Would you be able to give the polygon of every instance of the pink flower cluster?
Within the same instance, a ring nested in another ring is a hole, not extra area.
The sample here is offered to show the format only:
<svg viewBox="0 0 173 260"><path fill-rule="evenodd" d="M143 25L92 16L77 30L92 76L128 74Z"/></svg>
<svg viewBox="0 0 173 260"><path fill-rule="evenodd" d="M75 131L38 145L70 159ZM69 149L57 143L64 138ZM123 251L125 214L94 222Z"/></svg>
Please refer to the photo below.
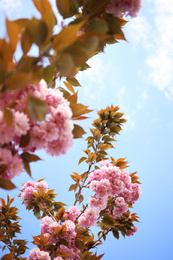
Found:
<svg viewBox="0 0 173 260"><path fill-rule="evenodd" d="M3 178L11 179L15 176L20 174L24 166L20 155L22 151L29 152L33 152L40 149L44 149L50 156L59 156L60 154L64 154L72 147L72 143L73 133L72 135L73 125L71 120L72 112L69 106L69 102L64 98L62 93L57 89L48 89L44 80L41 80L39 84L35 85L27 85L23 90L9 91L0 94L0 159L0 166L5 165L6 169L3 174ZM48 113L45 121L40 122L36 122L31 119L26 112L26 103L27 97L34 97L46 102L48 105ZM4 121L4 117L3 108L10 104L12 107L10 110L13 116L11 128ZM29 131L30 137L29 144L25 147L21 148L20 145L21 137L25 136Z"/></svg>
<svg viewBox="0 0 173 260"><path fill-rule="evenodd" d="M69 220L70 220L74 222L75 222L76 218L79 216L80 212L79 208L76 206L71 206L68 210L68 212L67 210L65 216L67 216Z"/></svg>
<svg viewBox="0 0 173 260"><path fill-rule="evenodd" d="M109 2L107 9L108 13L112 14L116 17L120 17L122 14L126 14L132 17L136 17L141 7L141 0L110 0L110 4Z"/></svg>
<svg viewBox="0 0 173 260"><path fill-rule="evenodd" d="M75 242L76 233L75 228L76 227L74 222L70 220L66 220L61 224L52 220L52 218L48 216L45 216L41 221L41 225L40 223L42 233L43 233L46 238L47 236L48 242L48 244L51 245L55 244L62 239L67 241L68 243L68 247L64 245L60 245L61 252L70 254L71 255L65 258L66 260L79 259L78 253L81 251L76 247ZM56 231L55 230L56 227L63 227L61 226L66 226L66 230L62 233L64 233L63 237L62 235L57 235Z"/></svg>
<svg viewBox="0 0 173 260"><path fill-rule="evenodd" d="M31 250L28 257L27 256L27 260L51 260L51 257L50 257L48 252L43 251L38 248L35 248Z"/></svg>
<svg viewBox="0 0 173 260"><path fill-rule="evenodd" d="M127 231L126 235L129 236L130 236L134 235L135 231L136 233L138 229L139 228L135 227L132 229Z"/></svg>
<svg viewBox="0 0 173 260"><path fill-rule="evenodd" d="M35 248L31 250L27 258L27 260L51 260L51 256L50 258L49 253L39 249L40 248ZM63 258L61 257L58 257L54 258L54 260L63 260Z"/></svg>
<svg viewBox="0 0 173 260"><path fill-rule="evenodd" d="M95 192L95 195L89 200L89 204L91 208L96 209L99 211L105 209L107 205L107 200L108 196L114 197L116 206L113 211L113 217L121 217L123 213L128 212L128 205L134 204L138 199L141 193L140 186L136 183L132 183L131 178L128 173L118 167L113 165L107 161L102 161L100 164L101 168L96 170L89 175L90 189Z"/></svg>
<svg viewBox="0 0 173 260"><path fill-rule="evenodd" d="M27 206L31 201L35 200L35 195L34 197L33 193L39 193L37 192L41 189L45 191L46 193L48 190L48 184L44 181L36 182L36 183L33 181L28 181L26 184L22 185L22 188L21 197L23 200L25 206Z"/></svg>
<svg viewBox="0 0 173 260"><path fill-rule="evenodd" d="M87 228L95 225L98 219L99 215L99 214L98 210L94 207L92 208L87 208L83 214L79 217L78 222L79 225L84 228Z"/></svg>
<svg viewBox="0 0 173 260"><path fill-rule="evenodd" d="M7 178L7 179L11 179L16 176L19 175L22 171L24 167L23 162L20 155L17 153L14 154L12 150L8 148L8 146L4 148L0 148L0 167L5 167L4 169L4 173L0 176Z"/></svg>

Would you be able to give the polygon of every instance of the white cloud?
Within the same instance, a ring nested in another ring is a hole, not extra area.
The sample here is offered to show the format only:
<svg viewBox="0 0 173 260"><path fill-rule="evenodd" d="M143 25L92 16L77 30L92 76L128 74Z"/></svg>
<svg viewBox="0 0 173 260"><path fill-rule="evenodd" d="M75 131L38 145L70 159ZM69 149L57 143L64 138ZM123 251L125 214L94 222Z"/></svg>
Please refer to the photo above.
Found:
<svg viewBox="0 0 173 260"><path fill-rule="evenodd" d="M127 24L128 29L127 32L127 38L134 48L139 44L142 43L147 49L152 46L151 45L149 37L150 32L151 28L151 27L146 17L141 15L131 20L129 24Z"/></svg>
<svg viewBox="0 0 173 260"><path fill-rule="evenodd" d="M91 68L78 74L77 78L78 78L79 82L85 87L82 89L83 93L83 98L88 101L86 102L91 102L93 107L94 106L98 107L102 102L104 98L104 97L103 93L107 93L111 87L112 86L116 86L116 79L115 81L116 75L116 68L112 61L111 60L107 60L105 64L104 59L105 58L101 55L97 55L88 61L88 63ZM94 87L94 91L93 93L93 89ZM109 88L108 86L109 83ZM87 85L86 87L84 86Z"/></svg>
<svg viewBox="0 0 173 260"><path fill-rule="evenodd" d="M22 9L22 4L20 0L0 0L0 6L1 10L6 11L9 13L10 12L14 11L18 11Z"/></svg>
<svg viewBox="0 0 173 260"><path fill-rule="evenodd" d="M136 47L137 44L141 44L146 51L146 63L148 67L148 76L150 83L156 86L159 90L163 91L166 97L173 99L173 0L155 0L153 1L149 0L142 4L144 5L146 4L147 13L140 16L130 22L131 24L128 31L130 38L130 42Z"/></svg>

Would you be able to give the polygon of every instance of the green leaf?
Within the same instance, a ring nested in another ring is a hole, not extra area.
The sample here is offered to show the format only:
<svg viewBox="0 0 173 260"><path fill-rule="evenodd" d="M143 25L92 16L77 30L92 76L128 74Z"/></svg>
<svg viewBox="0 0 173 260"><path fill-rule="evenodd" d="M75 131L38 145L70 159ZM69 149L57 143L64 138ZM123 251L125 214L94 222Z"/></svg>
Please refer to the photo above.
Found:
<svg viewBox="0 0 173 260"><path fill-rule="evenodd" d="M43 121L45 118L48 111L48 106L46 102L35 97L28 97L26 101L26 106L27 112L30 118L34 121Z"/></svg>
<svg viewBox="0 0 173 260"><path fill-rule="evenodd" d="M67 82L73 86L81 86L77 79L75 78L67 78L67 80L66 78Z"/></svg>
<svg viewBox="0 0 173 260"><path fill-rule="evenodd" d="M38 207L34 207L34 214L38 220L39 219L41 218L40 212L40 209Z"/></svg>
<svg viewBox="0 0 173 260"><path fill-rule="evenodd" d="M43 76L45 80L47 83L48 86L52 81L55 74L55 68L51 65L49 65L43 69Z"/></svg>
<svg viewBox="0 0 173 260"><path fill-rule="evenodd" d="M119 234L118 230L114 229L112 232L114 237L117 239L119 239Z"/></svg>
<svg viewBox="0 0 173 260"><path fill-rule="evenodd" d="M60 75L61 76L67 77L74 76L75 68L74 70L75 66L74 61L72 55L71 55L68 53L65 52L61 54L58 58L55 63L56 68Z"/></svg>
<svg viewBox="0 0 173 260"><path fill-rule="evenodd" d="M114 218L111 217L107 215L103 217L102 222L103 224L109 227L114 227L116 223L114 219Z"/></svg>
<svg viewBox="0 0 173 260"><path fill-rule="evenodd" d="M108 32L109 28L107 23L106 21L102 19L103 20L94 20L90 25L88 29L88 31L96 31L104 34Z"/></svg>

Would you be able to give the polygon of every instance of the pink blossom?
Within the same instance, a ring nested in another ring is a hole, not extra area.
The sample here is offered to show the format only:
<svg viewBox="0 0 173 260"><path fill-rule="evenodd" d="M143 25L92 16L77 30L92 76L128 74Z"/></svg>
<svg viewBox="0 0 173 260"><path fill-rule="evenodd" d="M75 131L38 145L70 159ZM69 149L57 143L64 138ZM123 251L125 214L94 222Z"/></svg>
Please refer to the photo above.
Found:
<svg viewBox="0 0 173 260"><path fill-rule="evenodd" d="M17 152L12 158L12 163L10 164L9 171L9 178L11 179L16 176L17 176L18 174L19 176L22 171L24 167L23 161Z"/></svg>
<svg viewBox="0 0 173 260"><path fill-rule="evenodd" d="M73 237L77 236L76 235L75 229L75 225L73 221L69 220L67 220L63 223L65 224L67 229L66 230L67 234L68 232L68 236Z"/></svg>
<svg viewBox="0 0 173 260"><path fill-rule="evenodd" d="M89 178L88 178L90 182L95 180L99 181L105 177L104 172L102 170L98 169L94 171L95 172L90 173Z"/></svg>
<svg viewBox="0 0 173 260"><path fill-rule="evenodd" d="M53 221L51 217L45 216L45 217L41 219L41 225L40 223L42 233L44 234L47 233L51 234L54 233L54 228L58 226L60 226L60 224L56 222Z"/></svg>
<svg viewBox="0 0 173 260"><path fill-rule="evenodd" d="M121 208L115 208L113 211L113 216L114 218L121 217L123 213L123 209Z"/></svg>
<svg viewBox="0 0 173 260"><path fill-rule="evenodd" d="M10 150L5 148L0 148L0 165L4 165L5 164L6 165L7 163L7 165L11 163L12 159L12 154Z"/></svg>
<svg viewBox="0 0 173 260"><path fill-rule="evenodd" d="M56 89L48 89L45 81L41 80L37 85L28 85L21 90L11 91L4 93L0 93L0 146L5 144L8 149L13 149L13 154L19 154L23 151L23 147L20 147L21 137L26 135L29 131L30 136L29 143L24 149L29 153L41 149L45 149L46 152L52 156L58 156L65 153L72 147L73 132L73 125L71 120L72 114L69 101L65 99L60 91ZM47 102L48 106L48 113L44 122L33 122L31 118L25 113L26 109L26 101L28 97L35 97ZM22 171L24 166L18 155L16 155L13 162L11 161L12 153L8 160L5 160L6 152L3 148L4 155L1 156L1 151L0 154L0 165L7 164L8 168L5 172L3 177L10 179L16 175L19 175ZM4 121L3 107L9 104L9 103L16 99L16 102L11 110L13 114L13 124L10 128Z"/></svg>
<svg viewBox="0 0 173 260"><path fill-rule="evenodd" d="M60 245L60 249L63 250L60 252L65 253L67 253L71 255L69 256L64 258L67 260L79 260L80 258L78 254L80 252L75 245L74 242L70 242L72 243L69 243L69 247L68 247L64 245Z"/></svg>
<svg viewBox="0 0 173 260"><path fill-rule="evenodd" d="M102 197L107 196L107 189L100 181L97 187L96 194L98 197Z"/></svg>
<svg viewBox="0 0 173 260"><path fill-rule="evenodd" d="M73 135L72 134L66 135L65 134L62 136L60 136L60 138L51 142L48 142L46 149L46 151L49 155L54 156L58 156L62 154L66 154L67 151L71 148L72 148L72 139Z"/></svg>
<svg viewBox="0 0 173 260"><path fill-rule="evenodd" d="M123 13L132 17L136 17L141 7L141 0L110 0L110 2L107 7L107 9L108 13L112 14L116 17L120 17Z"/></svg>
<svg viewBox="0 0 173 260"><path fill-rule="evenodd" d="M108 196L115 197L116 208L113 209L113 216L116 218L121 217L123 213L127 212L129 207L128 203L133 204L140 197L141 191L137 183L131 183L131 179L127 172L126 172L106 161L104 164L103 160L101 163L102 167L94 171L89 175L90 185L90 189L96 193L89 201L89 205L93 208L97 209L98 211L106 208L107 204L107 200ZM80 222L83 227L91 224L84 213L81 215ZM110 211L111 215L112 208L111 206Z"/></svg>
<svg viewBox="0 0 173 260"><path fill-rule="evenodd" d="M30 186L26 187L25 189L21 194L22 199L24 200L28 200L33 199L33 192L35 192L36 191L34 187Z"/></svg>
<svg viewBox="0 0 173 260"><path fill-rule="evenodd" d="M98 219L98 212L96 208L88 208L90 209L86 209L84 213L79 217L78 222L80 226L85 228L88 227L95 225Z"/></svg>
<svg viewBox="0 0 173 260"><path fill-rule="evenodd" d="M138 227L135 227L131 230L135 233L138 231Z"/></svg>
<svg viewBox="0 0 173 260"><path fill-rule="evenodd" d="M98 197L97 196L90 198L88 203L92 209L94 207L99 211L100 211L106 208L107 204L107 196L102 197Z"/></svg>
<svg viewBox="0 0 173 260"><path fill-rule="evenodd" d="M41 126L44 131L46 136L45 137L46 141L49 142L53 141L54 140L58 139L59 135L59 129L55 123L50 121L46 121L44 122L43 122Z"/></svg>
<svg viewBox="0 0 173 260"><path fill-rule="evenodd" d="M37 125L32 127L30 132L31 136L31 138L29 144L29 148L33 148L33 147L37 149L41 149L46 148L46 133L45 131L41 126Z"/></svg>
<svg viewBox="0 0 173 260"><path fill-rule="evenodd" d="M122 207L125 203L125 201L123 197L117 197L115 201L116 206Z"/></svg>
<svg viewBox="0 0 173 260"><path fill-rule="evenodd" d="M27 256L27 260L51 260L51 257L50 257L48 252L42 251L38 248L35 248L31 250L28 257Z"/></svg>
<svg viewBox="0 0 173 260"><path fill-rule="evenodd" d="M26 135L27 132L30 128L29 123L29 119L23 112L13 111L14 120L13 118L14 131L15 135L19 136Z"/></svg>
<svg viewBox="0 0 173 260"><path fill-rule="evenodd" d="M56 92L54 89L48 89L48 92L46 96L46 101L49 105L51 107L56 108L58 105L63 103L64 101L63 93L61 92L57 89L56 88Z"/></svg>
<svg viewBox="0 0 173 260"><path fill-rule="evenodd" d="M39 188L42 189L46 192L48 191L48 186L47 182L43 181L39 181L41 182L36 182L35 185L36 190L39 191Z"/></svg>
<svg viewBox="0 0 173 260"><path fill-rule="evenodd" d="M110 164L108 161L104 160L103 160L100 162L100 166L103 167L104 166L109 167L110 165Z"/></svg>
<svg viewBox="0 0 173 260"><path fill-rule="evenodd" d="M71 206L68 210L67 212L66 210L66 215L68 218L69 219L73 221L75 221L78 216L79 216L80 212L79 208L76 206Z"/></svg>
<svg viewBox="0 0 173 260"><path fill-rule="evenodd" d="M22 185L22 191L25 191L26 188L32 186L30 187L34 187L35 183L34 181L28 181L28 182Z"/></svg>
<svg viewBox="0 0 173 260"><path fill-rule="evenodd" d="M126 235L129 237L133 235L133 231L131 230L127 230Z"/></svg>
<svg viewBox="0 0 173 260"><path fill-rule="evenodd" d="M54 260L63 260L63 258L61 257L58 257L54 258Z"/></svg>
<svg viewBox="0 0 173 260"><path fill-rule="evenodd" d="M89 218L88 220L84 214L83 214L79 217L78 222L78 223L81 227L86 228L90 227L90 225Z"/></svg>
<svg viewBox="0 0 173 260"><path fill-rule="evenodd" d="M96 192L99 184L99 181L93 180L95 181L92 181L90 185L90 189L95 192Z"/></svg>
<svg viewBox="0 0 173 260"><path fill-rule="evenodd" d="M46 193L48 190L48 184L44 181L40 181L35 183L32 181L28 181L27 183L22 186L22 189L21 196L24 202L25 206L27 206L31 200L35 200L35 197L33 193L38 193L39 189L41 189L45 191Z"/></svg>

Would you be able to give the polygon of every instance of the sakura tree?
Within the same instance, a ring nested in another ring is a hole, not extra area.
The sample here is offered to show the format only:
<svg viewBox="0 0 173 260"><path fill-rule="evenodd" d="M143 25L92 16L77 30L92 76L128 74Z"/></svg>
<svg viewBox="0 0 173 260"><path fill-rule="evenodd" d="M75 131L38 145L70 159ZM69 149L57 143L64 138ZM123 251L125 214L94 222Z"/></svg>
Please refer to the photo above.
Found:
<svg viewBox="0 0 173 260"><path fill-rule="evenodd" d="M86 114L91 111L88 106L78 103L78 93L75 88L81 85L76 78L77 73L89 68L87 61L95 55L104 50L106 44L113 44L120 40L125 40L122 28L126 23L123 15L136 16L140 8L141 4L139 0L56 0L56 6L63 19L71 18L68 26L64 21L59 25L60 29L58 33L53 29L57 23L57 19L48 0L32 0L40 14L40 18L20 19L13 21L6 19L7 38L0 39L0 173L0 188L7 190L15 189L12 179L24 170L31 176L30 162L39 162L40 158L34 153L43 148L49 156L58 156L67 152L72 146L72 138L81 138L85 132L79 124L73 124L73 120L87 120ZM75 173L71 176L74 182L68 189L75 192L74 205L69 207L62 202L56 202L54 190L50 190L47 183L42 179L35 182L29 181L22 186L20 196L27 210L32 210L35 216L40 220L41 234L33 238L33 244L38 246L31 250L27 258L28 260L51 259L67 259L101 259L103 255L97 256L96 249L111 231L118 240L120 233L125 237L133 235L138 229L133 223L138 220L137 214L129 212L131 207L139 198L141 192L136 172L129 174L124 170L128 167L124 157L116 160L108 155L108 150L114 147L112 143L126 121L119 111L119 107L111 105L104 109L98 111L98 118L94 121L90 130L91 135L86 138L87 147L84 151L85 155L79 159L79 164L84 163L88 166L83 174ZM0 207L0 240L4 245L3 249L8 249L10 253L4 255L1 259L27 259L22 257L27 248L27 241L16 238L16 234L20 232L18 209L10 205L15 201L7 196L7 203L2 197ZM87 203L81 204L84 200L83 189L88 189L93 193ZM91 228L95 225L99 227L98 237L95 238ZM39 53L31 55L30 51L35 44ZM21 57L16 57L16 52L20 44L22 52ZM56 83L62 81L64 88Z"/></svg>

